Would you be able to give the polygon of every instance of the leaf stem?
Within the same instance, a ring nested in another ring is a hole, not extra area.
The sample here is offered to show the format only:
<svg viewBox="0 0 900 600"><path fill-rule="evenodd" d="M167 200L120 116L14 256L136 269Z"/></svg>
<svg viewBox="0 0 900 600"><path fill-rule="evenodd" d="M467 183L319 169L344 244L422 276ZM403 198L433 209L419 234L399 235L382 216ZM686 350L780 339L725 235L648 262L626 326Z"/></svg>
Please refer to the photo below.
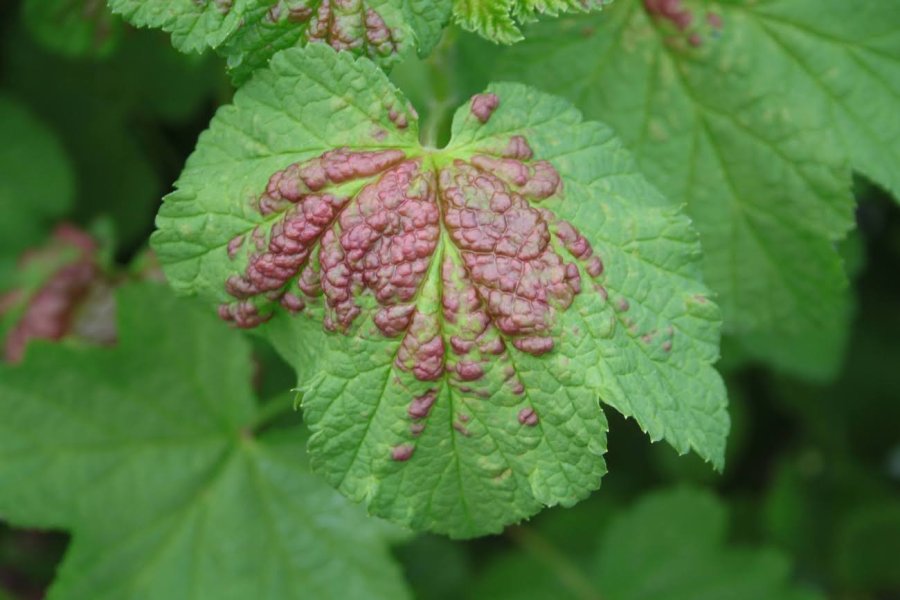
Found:
<svg viewBox="0 0 900 600"><path fill-rule="evenodd" d="M296 402L293 397L285 395L280 395L259 406L255 416L246 429L254 434L258 433L270 424L284 416L297 413Z"/></svg>
<svg viewBox="0 0 900 600"><path fill-rule="evenodd" d="M550 570L557 577L564 587L580 600L602 600L602 597L593 584L572 561L532 528L525 526L518 526L507 529L507 536Z"/></svg>

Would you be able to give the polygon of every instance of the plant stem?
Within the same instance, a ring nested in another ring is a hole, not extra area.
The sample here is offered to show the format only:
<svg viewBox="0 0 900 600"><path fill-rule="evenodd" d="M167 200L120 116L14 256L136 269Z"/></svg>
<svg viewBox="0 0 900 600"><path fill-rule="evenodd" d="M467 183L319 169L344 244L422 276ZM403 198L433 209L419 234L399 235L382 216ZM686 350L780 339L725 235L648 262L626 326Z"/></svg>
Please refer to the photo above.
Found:
<svg viewBox="0 0 900 600"><path fill-rule="evenodd" d="M258 433L267 426L278 419L286 415L298 413L294 398L280 395L279 396L265 403L260 406L255 417L248 428L254 434Z"/></svg>
<svg viewBox="0 0 900 600"><path fill-rule="evenodd" d="M507 529L507 535L527 552L553 572L565 588L569 590L573 595L581 600L602 600L600 593L596 590L592 582L563 554L543 537L533 529L525 526L518 526Z"/></svg>

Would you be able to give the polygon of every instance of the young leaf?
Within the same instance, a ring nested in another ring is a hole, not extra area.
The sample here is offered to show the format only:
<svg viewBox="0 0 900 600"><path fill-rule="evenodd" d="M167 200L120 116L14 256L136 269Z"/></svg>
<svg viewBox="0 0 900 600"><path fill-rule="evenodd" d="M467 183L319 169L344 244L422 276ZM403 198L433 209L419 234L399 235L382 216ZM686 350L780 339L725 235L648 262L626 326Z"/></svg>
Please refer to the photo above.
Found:
<svg viewBox="0 0 900 600"><path fill-rule="evenodd" d="M496 76L520 78L569 97L589 115L607 119L634 152L643 171L676 202L685 202L703 238L705 279L719 295L728 332L755 336L749 342L763 355L769 352L798 357L797 371L825 347L838 356L846 323L845 279L835 244L853 224L848 163L896 191L896 165L900 151L900 83L900 2L847 3L841 0L789 0L712 2L648 0L616 3L600 17L542 24L529 31L529 39L506 54Z"/></svg>
<svg viewBox="0 0 900 600"><path fill-rule="evenodd" d="M214 119L160 212L153 244L174 288L218 302L220 316L242 327L260 327L298 370L307 420L314 433L309 442L312 467L353 499L366 499L372 512L409 525L466 537L491 532L555 503L572 504L596 489L603 474L606 424L597 398L635 418L654 440L665 438L683 453L691 448L720 467L728 425L723 385L710 363L717 357L718 313L697 276L698 244L688 221L635 172L631 159L605 126L585 121L567 102L514 83L494 85L457 110L450 144L442 150L419 145L415 112L374 64L318 46L279 54Z"/></svg>
<svg viewBox="0 0 900 600"><path fill-rule="evenodd" d="M438 40L450 13L450 0L110 0L111 8L136 26L159 27L172 34L173 44L180 50L188 52L213 48L228 60L228 66L236 81L242 82L256 69L265 65L273 54L284 49L318 42L374 60L384 66L393 65L408 48L418 48L420 54L427 54Z"/></svg>
<svg viewBox="0 0 900 600"><path fill-rule="evenodd" d="M454 20L465 29L475 32L496 43L511 44L524 39L518 25L531 21L544 14L556 16L562 13L598 11L613 0L453 0Z"/></svg>
<svg viewBox="0 0 900 600"><path fill-rule="evenodd" d="M550 598L565 600L579 598L602 598L606 600L664 599L669 600L718 600L724 597L734 600L819 600L820 595L791 583L788 560L774 549L737 547L726 543L727 515L724 504L707 492L688 489L674 489L647 495L635 506L617 516L598 541L595 552L586 557L557 554L530 531L517 532L513 537L521 541L525 551L500 557L487 567L476 584L472 597L520 600Z"/></svg>
<svg viewBox="0 0 900 600"><path fill-rule="evenodd" d="M41 343L30 350L23 365L0 368L0 516L19 526L72 529L73 542L49 595L53 598L181 598L189 592L203 598L407 598L397 567L389 556L380 525L367 518L308 471L301 437L294 428L257 433L260 412L250 390L251 364L248 343L209 316L175 299L158 284L123 287L118 300L120 342L116 348L69 348Z"/></svg>

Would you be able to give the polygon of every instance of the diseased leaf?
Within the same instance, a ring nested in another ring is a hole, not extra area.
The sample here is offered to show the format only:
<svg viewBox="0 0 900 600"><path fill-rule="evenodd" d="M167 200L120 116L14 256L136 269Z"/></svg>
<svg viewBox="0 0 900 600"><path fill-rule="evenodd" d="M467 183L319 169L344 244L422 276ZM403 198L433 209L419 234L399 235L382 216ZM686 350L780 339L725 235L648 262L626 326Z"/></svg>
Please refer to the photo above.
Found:
<svg viewBox="0 0 900 600"><path fill-rule="evenodd" d="M70 225L62 225L57 227L48 243L39 248L30 249L19 262L16 276L11 278L11 286L0 294L0 339L3 343L2 360L18 362L22 357L29 342L34 339L58 340L70 334L96 342L107 343L115 340L111 282L102 271L98 255L98 244L91 236Z"/></svg>
<svg viewBox="0 0 900 600"><path fill-rule="evenodd" d="M265 65L273 54L287 48L320 42L340 50L367 57L384 66L391 66L411 47L425 54L434 46L449 18L451 0L309 0L110 0L110 7L135 25L161 28L172 34L173 44L180 50L188 52L213 48L226 58L233 77L240 83L256 69Z"/></svg>
<svg viewBox="0 0 900 600"><path fill-rule="evenodd" d="M0 516L19 526L72 529L73 541L48 598L104 599L197 597L223 599L270 598L404 598L408 595L381 533L384 528L353 507L306 469L302 435L294 428L258 431L261 413L250 390L251 364L248 343L209 316L190 307L156 284L122 288L118 302L120 342L116 348L77 349L38 343L17 368L0 367Z"/></svg>
<svg viewBox="0 0 900 600"><path fill-rule="evenodd" d="M453 9L455 21L465 29L475 32L496 43L511 44L524 39L518 25L534 20L540 15L557 16L562 13L598 11L613 0L454 0Z"/></svg>
<svg viewBox="0 0 900 600"><path fill-rule="evenodd" d="M727 331L744 337L757 356L778 355L777 363L802 374L822 370L808 367L813 361L837 367L847 325L846 281L834 244L854 225L848 165L853 165L891 189L896 189L900 95L900 3L801 0L731 1L725 2L637 0L617 3L598 17L543 23L529 30L528 40L507 52L494 76L520 79L569 97L590 117L606 119L634 152L641 169L676 202L685 203L702 236L705 280L719 295Z"/></svg>
<svg viewBox="0 0 900 600"><path fill-rule="evenodd" d="M28 246L40 240L52 221L66 212L70 207L74 193L74 175L67 156L54 133L19 102L5 95L0 95L0 130L3 136L3 143L0 147L0 237L0 292L4 291L6 281L18 254Z"/></svg>
<svg viewBox="0 0 900 600"><path fill-rule="evenodd" d="M594 552L586 557L554 554L552 563L545 558L552 553L535 541L528 531L517 533L513 539L523 540L523 552L502 556L484 569L471 597L521 600L551 598L563 600L579 598L602 598L606 600L719 600L726 597L732 600L819 600L820 595L791 582L788 562L782 554L770 548L739 547L726 543L727 517L725 507L718 499L706 492L688 489L675 489L646 495L637 505L622 513L607 527Z"/></svg>
<svg viewBox="0 0 900 600"><path fill-rule="evenodd" d="M374 64L318 46L278 54L214 119L160 213L153 244L174 288L217 302L220 316L242 327L259 327L298 370L305 414L313 433L309 443L312 467L351 498L367 501L370 511L411 526L462 536L485 534L535 513L544 505L572 504L596 489L603 474L606 423L597 398L636 419L653 439L665 438L682 453L691 449L720 467L728 425L722 382L710 364L717 356L718 312L698 278L698 244L689 222L635 172L632 160L604 125L586 121L564 101L517 84L496 84L457 110L450 145L440 150L418 144L416 113Z"/></svg>

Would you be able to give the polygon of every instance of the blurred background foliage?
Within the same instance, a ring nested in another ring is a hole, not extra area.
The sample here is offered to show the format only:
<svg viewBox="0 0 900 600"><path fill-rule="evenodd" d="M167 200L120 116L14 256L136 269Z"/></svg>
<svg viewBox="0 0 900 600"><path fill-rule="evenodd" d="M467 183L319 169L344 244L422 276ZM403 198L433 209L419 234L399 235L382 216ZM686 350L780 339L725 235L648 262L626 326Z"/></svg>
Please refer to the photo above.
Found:
<svg viewBox="0 0 900 600"><path fill-rule="evenodd" d="M500 536L459 543L430 535L412 536L395 547L414 595L422 599L489 598L803 598L820 596L851 600L900 598L900 208L883 190L862 179L855 180L858 230L840 246L855 290L853 316L841 363L832 377L810 380L780 373L776 361L750 360L738 343L725 339L721 366L729 388L733 424L725 473L716 474L694 456L680 456L663 444L649 445L636 425L610 412L609 471L599 492L572 509L551 509ZM109 283L140 272L158 278L153 259L144 252L156 210L216 108L229 100L233 91L216 57L178 55L163 34L131 29L110 14L100 0L27 0L0 4L0 282L0 292L33 289L66 258L44 253L42 261L21 261L24 252L45 246L60 223L73 223L96 239L96 256L90 259ZM448 30L454 48L428 61L410 60L396 68L391 75L445 142L451 108L486 84L498 49L472 36ZM69 541L65 534L0 527L0 598L42 598ZM293 375L269 347L255 341L257 391L263 399L276 397L293 385ZM1 307L0 334L8 334L15 311L9 295Z"/></svg>

